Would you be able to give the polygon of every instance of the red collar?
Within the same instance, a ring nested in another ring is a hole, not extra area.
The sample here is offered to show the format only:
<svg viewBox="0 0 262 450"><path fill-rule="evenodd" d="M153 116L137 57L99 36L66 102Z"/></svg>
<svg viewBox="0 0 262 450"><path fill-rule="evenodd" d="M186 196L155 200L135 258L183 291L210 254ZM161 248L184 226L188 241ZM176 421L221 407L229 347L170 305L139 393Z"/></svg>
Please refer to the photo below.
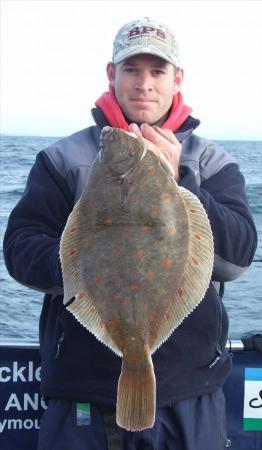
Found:
<svg viewBox="0 0 262 450"><path fill-rule="evenodd" d="M113 88L110 87L108 92L103 93L101 97L96 101L95 105L101 109L106 117L110 125L117 128L121 128L125 130L125 131L129 131L129 126L117 102L114 92ZM192 109L183 103L183 97L181 92L177 92L179 93L173 97L173 100L170 113L167 119L161 128L169 129L175 132L185 121L192 111Z"/></svg>

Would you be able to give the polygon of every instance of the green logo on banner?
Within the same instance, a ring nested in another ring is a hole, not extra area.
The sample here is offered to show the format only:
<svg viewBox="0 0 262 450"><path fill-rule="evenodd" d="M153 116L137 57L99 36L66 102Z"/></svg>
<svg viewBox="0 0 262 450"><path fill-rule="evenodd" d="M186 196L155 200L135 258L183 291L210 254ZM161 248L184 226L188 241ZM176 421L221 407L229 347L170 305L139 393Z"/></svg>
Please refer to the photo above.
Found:
<svg viewBox="0 0 262 450"><path fill-rule="evenodd" d="M77 426L83 426L90 425L91 423L91 408L90 403L77 403L76 406L76 412Z"/></svg>

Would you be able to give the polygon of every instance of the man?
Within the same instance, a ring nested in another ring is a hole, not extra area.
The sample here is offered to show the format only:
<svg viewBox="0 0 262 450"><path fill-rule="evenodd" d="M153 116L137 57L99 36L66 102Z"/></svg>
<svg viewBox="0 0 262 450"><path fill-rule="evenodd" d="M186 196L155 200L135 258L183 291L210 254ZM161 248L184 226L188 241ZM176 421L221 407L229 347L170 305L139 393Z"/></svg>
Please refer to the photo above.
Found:
<svg viewBox="0 0 262 450"><path fill-rule="evenodd" d="M40 341L42 364L42 393L50 402L41 424L38 450L102 450L106 449L203 450L217 450L227 447L224 398L221 387L229 373L231 364L225 345L227 339L228 319L222 301L224 282L238 277L251 263L256 247L256 233L245 195L244 180L235 161L217 145L195 135L193 130L201 123L190 115L192 110L184 104L180 90L183 78L176 41L172 33L166 26L147 17L124 25L114 40L113 60L108 65L109 92L99 98L92 112L96 124L56 143L39 153L30 174L23 197L10 215L4 243L6 264L11 275L20 282L45 293L40 322ZM59 257L60 238L69 214L82 192L89 175L91 165L98 152L101 129L108 124L141 135L150 151L162 151L174 168L176 181L199 197L209 217L214 237L215 259L212 281L202 302L153 355L157 389L157 410L154 428L137 433L128 432L117 427L114 422L117 386L122 361L78 323L63 305L63 287Z"/></svg>

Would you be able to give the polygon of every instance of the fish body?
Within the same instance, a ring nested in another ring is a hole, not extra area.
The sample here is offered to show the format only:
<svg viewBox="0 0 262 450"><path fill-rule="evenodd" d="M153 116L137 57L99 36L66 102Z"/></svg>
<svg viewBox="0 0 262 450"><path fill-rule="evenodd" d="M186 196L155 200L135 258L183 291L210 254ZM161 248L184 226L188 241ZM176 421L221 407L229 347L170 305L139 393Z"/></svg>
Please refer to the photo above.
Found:
<svg viewBox="0 0 262 450"><path fill-rule="evenodd" d="M155 402L156 392L155 379L151 355L170 335L201 301L209 284L213 265L213 238L208 218L199 200L190 192L178 186L168 163L162 156L147 150L143 140L120 129L106 127L102 132L101 149L93 165L88 182L81 198L70 215L61 240L60 252L64 284L64 302L77 320L122 358L122 367L118 385L117 406L117 424L133 432L152 427L155 419Z"/></svg>

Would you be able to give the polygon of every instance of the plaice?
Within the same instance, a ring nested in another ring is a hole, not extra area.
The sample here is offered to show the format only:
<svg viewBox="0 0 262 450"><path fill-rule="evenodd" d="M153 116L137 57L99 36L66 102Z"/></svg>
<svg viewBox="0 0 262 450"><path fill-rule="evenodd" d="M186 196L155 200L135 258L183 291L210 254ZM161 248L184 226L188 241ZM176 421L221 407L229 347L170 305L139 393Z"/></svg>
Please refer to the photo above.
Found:
<svg viewBox="0 0 262 450"><path fill-rule="evenodd" d="M93 164L89 179L82 195L69 217L61 239L60 252L64 286L64 303L77 320L101 341L122 358L122 367L118 384L116 418L117 424L128 430L137 431L152 427L155 420L155 407L156 389L154 371L151 355L170 335L203 299L211 278L214 254L211 228L205 211L197 197L176 183L169 165L163 157L146 150L143 140L120 129L107 127L102 130L101 149Z"/></svg>

